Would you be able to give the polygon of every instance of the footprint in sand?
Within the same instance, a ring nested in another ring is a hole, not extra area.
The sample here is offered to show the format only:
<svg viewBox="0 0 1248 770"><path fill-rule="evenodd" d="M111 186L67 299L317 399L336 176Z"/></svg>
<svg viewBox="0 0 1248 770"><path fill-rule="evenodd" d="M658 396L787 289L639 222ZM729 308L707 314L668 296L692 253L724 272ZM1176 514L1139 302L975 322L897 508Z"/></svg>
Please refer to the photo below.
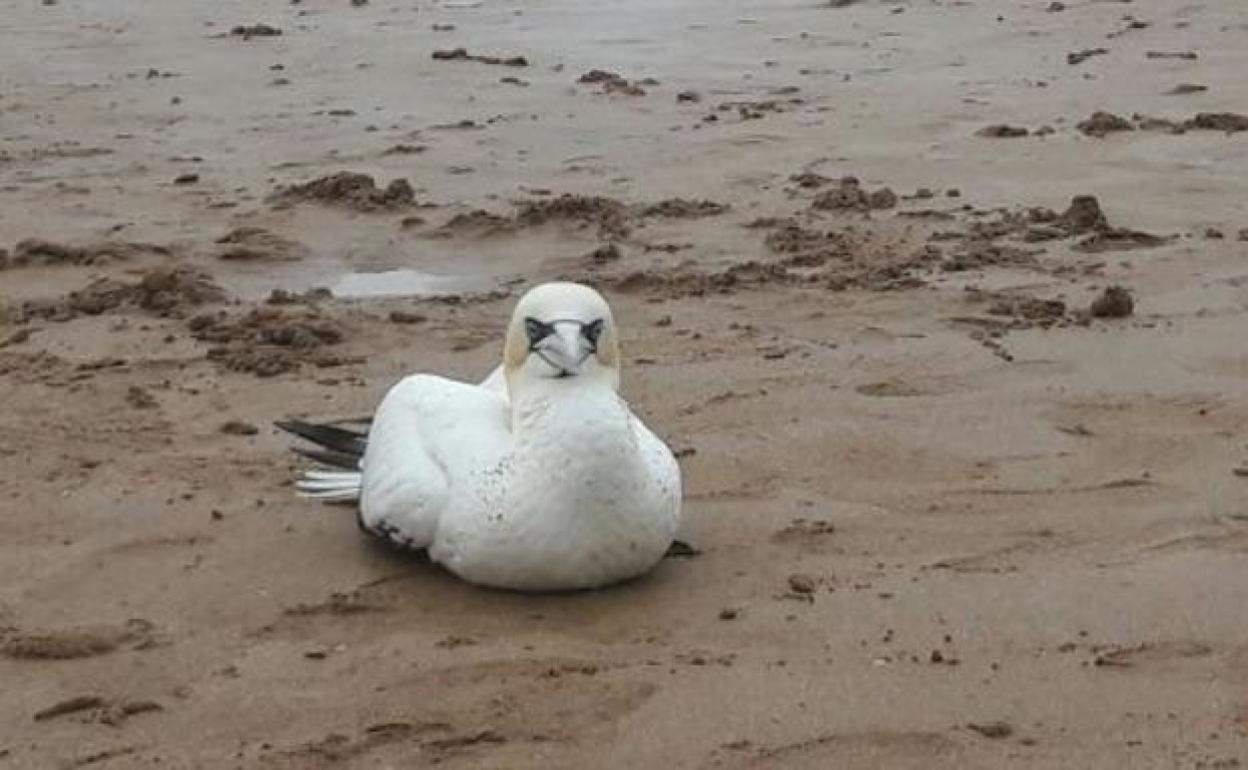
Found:
<svg viewBox="0 0 1248 770"><path fill-rule="evenodd" d="M153 632L153 624L143 619L130 619L120 626L103 626L72 628L53 631L25 632L15 629L5 633L0 630L0 655L11 659L36 661L84 659L106 654L123 647L136 650L147 649L157 644Z"/></svg>

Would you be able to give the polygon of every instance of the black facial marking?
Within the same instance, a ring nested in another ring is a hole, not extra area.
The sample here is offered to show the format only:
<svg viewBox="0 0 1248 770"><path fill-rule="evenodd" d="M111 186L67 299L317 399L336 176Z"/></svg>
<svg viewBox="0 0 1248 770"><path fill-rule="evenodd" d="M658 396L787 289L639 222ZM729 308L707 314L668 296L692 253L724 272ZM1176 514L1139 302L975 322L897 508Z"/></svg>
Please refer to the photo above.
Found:
<svg viewBox="0 0 1248 770"><path fill-rule="evenodd" d="M544 323L532 318L525 318L525 329L529 340L530 350L534 350L540 341L554 333L555 330L553 325Z"/></svg>
<svg viewBox="0 0 1248 770"><path fill-rule="evenodd" d="M589 343L596 352L599 338L602 332L604 325L603 319L599 319L590 323L582 325L581 333Z"/></svg>

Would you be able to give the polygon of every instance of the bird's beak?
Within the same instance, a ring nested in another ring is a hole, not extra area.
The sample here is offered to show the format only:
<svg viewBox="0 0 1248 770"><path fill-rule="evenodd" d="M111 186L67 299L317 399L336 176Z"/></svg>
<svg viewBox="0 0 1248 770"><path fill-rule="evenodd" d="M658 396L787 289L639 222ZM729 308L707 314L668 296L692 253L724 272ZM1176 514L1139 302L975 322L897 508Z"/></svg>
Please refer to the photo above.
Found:
<svg viewBox="0 0 1248 770"><path fill-rule="evenodd" d="M555 332L546 337L539 345L536 351L544 361L556 370L558 377L567 377L579 374L584 363L596 351L593 345L581 332L581 325L574 323L557 323L555 327Z"/></svg>

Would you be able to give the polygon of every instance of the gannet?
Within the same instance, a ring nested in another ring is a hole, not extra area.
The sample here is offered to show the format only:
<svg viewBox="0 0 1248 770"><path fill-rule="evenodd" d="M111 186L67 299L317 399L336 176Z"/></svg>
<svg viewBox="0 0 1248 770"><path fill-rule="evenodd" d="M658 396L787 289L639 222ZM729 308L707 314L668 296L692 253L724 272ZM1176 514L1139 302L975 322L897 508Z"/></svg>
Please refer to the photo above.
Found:
<svg viewBox="0 0 1248 770"><path fill-rule="evenodd" d="M485 586L524 591L554 591L604 587L648 572L672 546L681 516L681 473L672 452L632 411L619 394L620 360L617 332L609 305L598 292L581 284L558 282L535 286L518 301L506 332L502 363L482 382L475 385L425 373L404 377L385 394L366 433L292 420L276 425L323 447L301 453L347 471L308 470L295 486L305 496L327 500L358 500L359 523L365 531L405 548L426 550L430 558L464 580Z"/></svg>

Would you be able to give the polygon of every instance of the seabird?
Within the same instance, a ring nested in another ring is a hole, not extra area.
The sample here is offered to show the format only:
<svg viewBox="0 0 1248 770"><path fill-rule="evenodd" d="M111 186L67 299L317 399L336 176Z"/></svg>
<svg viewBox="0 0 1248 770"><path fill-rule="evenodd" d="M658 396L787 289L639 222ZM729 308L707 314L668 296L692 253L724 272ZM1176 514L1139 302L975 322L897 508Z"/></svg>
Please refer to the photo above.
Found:
<svg viewBox="0 0 1248 770"><path fill-rule="evenodd" d="M545 591L599 588L650 571L673 544L681 516L681 475L673 453L632 411L619 394L620 360L617 331L609 305L597 291L580 284L558 282L535 286L519 300L507 329L502 362L483 382L475 385L425 373L407 376L386 392L366 432L293 420L276 425L318 445L318 449L299 449L300 453L341 470L308 470L296 485L303 495L330 501L357 501L362 529L404 548L425 550L433 561L469 582L503 589Z"/></svg>

